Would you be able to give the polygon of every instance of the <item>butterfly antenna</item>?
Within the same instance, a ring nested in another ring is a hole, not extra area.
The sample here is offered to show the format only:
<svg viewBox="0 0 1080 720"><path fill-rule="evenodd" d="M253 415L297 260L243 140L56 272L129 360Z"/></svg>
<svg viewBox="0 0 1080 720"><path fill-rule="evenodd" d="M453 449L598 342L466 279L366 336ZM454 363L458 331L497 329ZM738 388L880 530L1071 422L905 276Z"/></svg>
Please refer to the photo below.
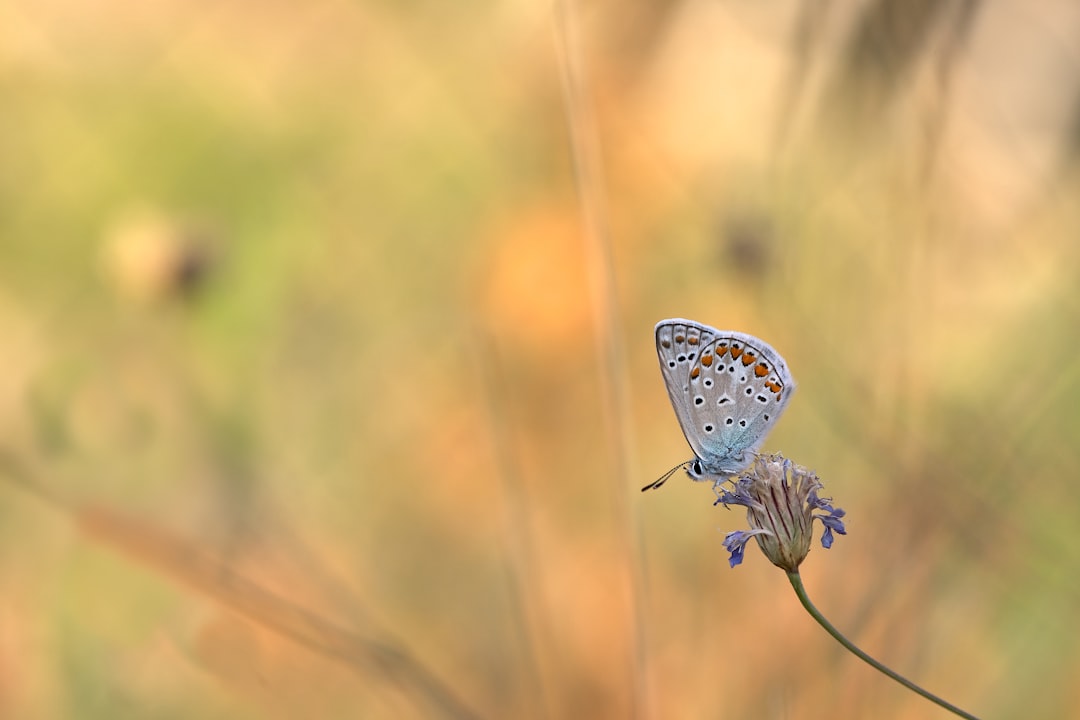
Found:
<svg viewBox="0 0 1080 720"><path fill-rule="evenodd" d="M686 467L690 461L686 461L673 467L658 479L642 488L642 492L651 489L656 489L660 487L677 471Z"/></svg>

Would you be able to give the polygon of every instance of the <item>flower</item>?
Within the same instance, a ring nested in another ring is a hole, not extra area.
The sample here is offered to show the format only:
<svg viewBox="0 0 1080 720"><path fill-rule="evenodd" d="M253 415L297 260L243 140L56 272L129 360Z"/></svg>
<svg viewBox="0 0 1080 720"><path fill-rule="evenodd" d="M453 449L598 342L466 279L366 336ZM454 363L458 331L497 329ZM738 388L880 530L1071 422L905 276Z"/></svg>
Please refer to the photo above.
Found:
<svg viewBox="0 0 1080 720"><path fill-rule="evenodd" d="M730 532L725 536L724 547L731 553L729 563L732 568L742 562L746 543L753 537L772 564L790 573L795 572L810 550L813 519L820 520L825 527L821 540L823 547L830 548L834 540L833 533L847 534L843 523L844 511L831 505L831 499L819 497L817 493L823 486L816 474L804 467L796 464L778 454L760 456L734 480L732 490L718 486L718 498L714 504L739 505L747 508L747 515L751 530Z"/></svg>

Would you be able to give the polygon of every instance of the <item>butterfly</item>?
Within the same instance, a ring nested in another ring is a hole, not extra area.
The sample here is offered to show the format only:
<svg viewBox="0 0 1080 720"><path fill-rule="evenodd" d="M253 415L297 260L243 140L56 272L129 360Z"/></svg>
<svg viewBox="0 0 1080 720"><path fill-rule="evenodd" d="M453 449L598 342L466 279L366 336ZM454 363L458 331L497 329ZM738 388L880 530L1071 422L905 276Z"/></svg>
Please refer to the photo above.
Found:
<svg viewBox="0 0 1080 720"><path fill-rule="evenodd" d="M721 482L749 466L763 441L785 409L795 389L795 381L779 353L765 342L751 335L729 330L719 330L690 320L674 318L660 321L655 328L656 348L665 385L683 433L694 453L694 458L677 466L641 490L659 488L677 469L684 468L692 480Z"/></svg>

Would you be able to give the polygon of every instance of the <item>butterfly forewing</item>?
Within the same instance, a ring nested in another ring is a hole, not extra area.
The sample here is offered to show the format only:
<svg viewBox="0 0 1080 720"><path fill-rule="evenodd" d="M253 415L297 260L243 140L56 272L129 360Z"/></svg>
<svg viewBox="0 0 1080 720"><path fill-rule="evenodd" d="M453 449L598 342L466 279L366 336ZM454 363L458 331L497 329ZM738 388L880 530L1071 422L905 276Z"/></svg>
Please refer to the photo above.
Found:
<svg viewBox="0 0 1080 720"><path fill-rule="evenodd" d="M716 338L716 332L711 328L685 320L675 319L663 321L657 325L655 331L657 352L667 392L680 424L695 453L700 454L697 447L686 431L691 421L690 409L686 401L690 388L689 383L691 367L697 361L702 348L711 344Z"/></svg>

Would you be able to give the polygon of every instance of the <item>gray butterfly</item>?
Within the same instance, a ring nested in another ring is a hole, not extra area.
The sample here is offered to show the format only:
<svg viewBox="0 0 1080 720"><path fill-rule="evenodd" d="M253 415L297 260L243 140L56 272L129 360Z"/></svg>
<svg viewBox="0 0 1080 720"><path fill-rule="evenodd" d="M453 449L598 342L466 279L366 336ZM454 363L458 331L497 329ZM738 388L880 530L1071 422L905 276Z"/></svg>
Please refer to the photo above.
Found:
<svg viewBox="0 0 1080 720"><path fill-rule="evenodd" d="M661 321L655 327L656 347L666 388L683 432L695 455L693 459L681 464L641 490L658 488L677 470L684 467L694 481L722 481L751 465L757 450L786 407L795 388L795 382L780 354L765 342L751 335L728 330L720 330L689 320L675 318Z"/></svg>

